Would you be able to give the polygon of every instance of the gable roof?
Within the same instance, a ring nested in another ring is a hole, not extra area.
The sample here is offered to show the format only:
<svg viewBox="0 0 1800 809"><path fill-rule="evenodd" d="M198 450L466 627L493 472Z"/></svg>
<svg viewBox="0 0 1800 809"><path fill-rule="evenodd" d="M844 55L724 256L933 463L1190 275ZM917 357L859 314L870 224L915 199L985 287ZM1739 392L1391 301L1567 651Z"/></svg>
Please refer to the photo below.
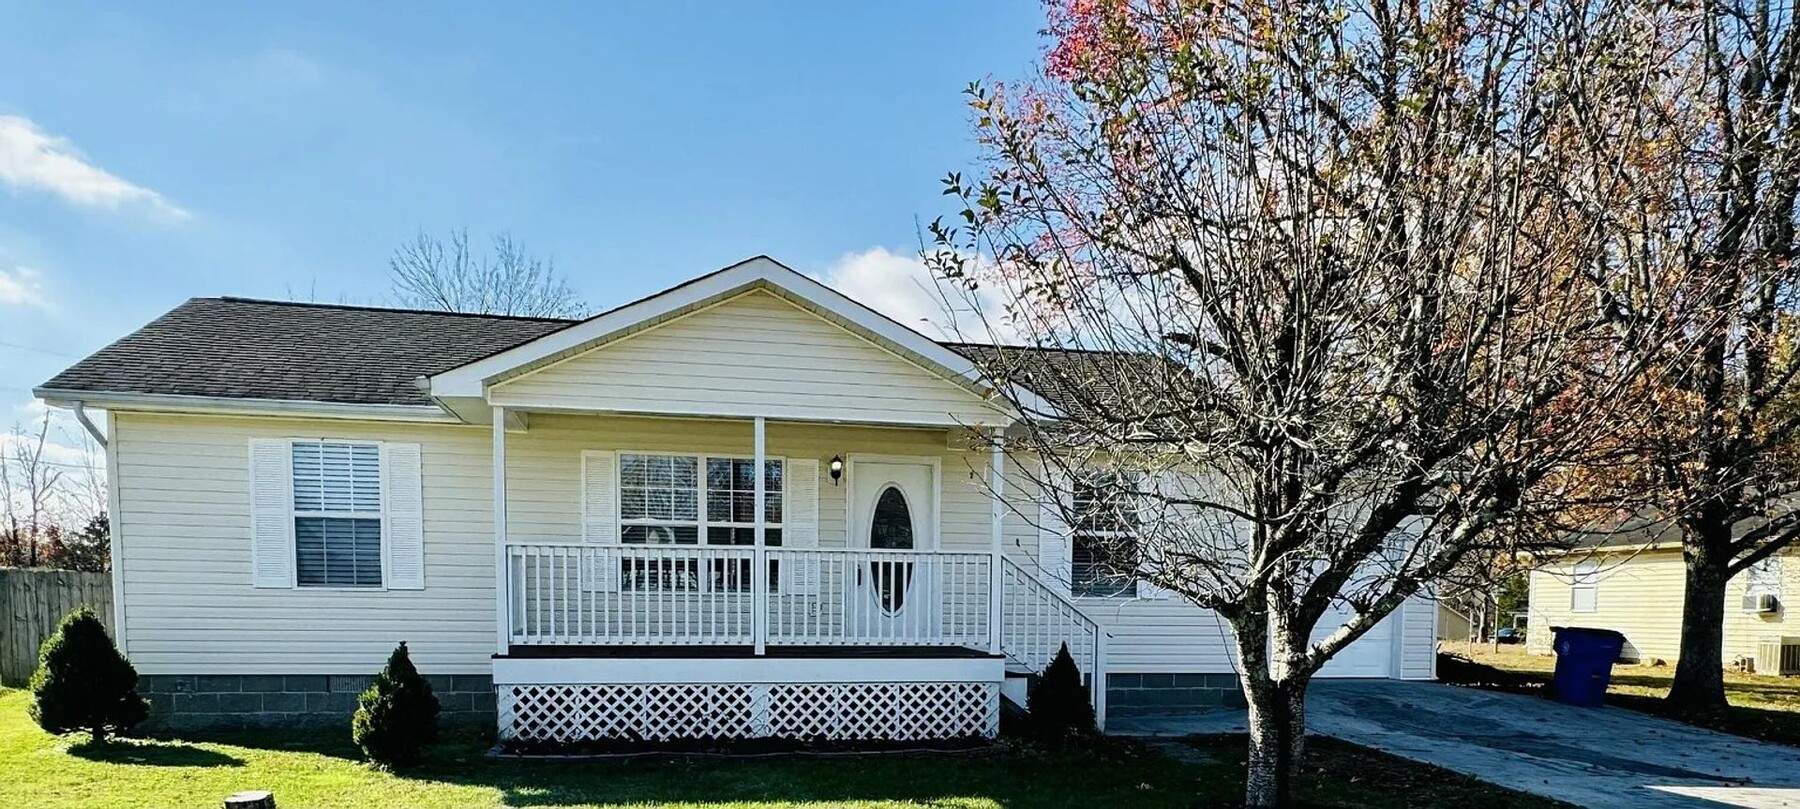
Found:
<svg viewBox="0 0 1800 809"><path fill-rule="evenodd" d="M444 399L481 396L488 384L509 378L753 290L765 290L982 396L986 387L981 370L971 358L910 328L766 256L757 256L584 320L563 329L431 377L431 394ZM1012 391L1014 400L1026 402L1030 411L1042 412L1050 408L1033 393L1023 389Z"/></svg>
<svg viewBox="0 0 1800 809"><path fill-rule="evenodd" d="M975 345L938 343L764 256L730 267L585 320L497 316L344 305L283 302L228 297L192 299L44 382L35 393L56 403L86 400L95 407L139 397L278 403L321 403L350 406L393 406L438 410L442 396L460 395L453 382L474 383L476 396L487 379L522 371L591 346L631 329L648 327L700 305L757 288L770 290L844 327L878 340L909 358L973 388L980 384Z"/></svg>

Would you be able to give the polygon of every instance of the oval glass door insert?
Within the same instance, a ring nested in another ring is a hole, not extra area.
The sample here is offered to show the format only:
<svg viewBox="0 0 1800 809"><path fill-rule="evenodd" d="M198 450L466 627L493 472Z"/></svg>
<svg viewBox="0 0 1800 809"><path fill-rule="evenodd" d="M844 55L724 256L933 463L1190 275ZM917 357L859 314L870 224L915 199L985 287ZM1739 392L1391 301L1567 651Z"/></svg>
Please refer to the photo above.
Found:
<svg viewBox="0 0 1800 809"><path fill-rule="evenodd" d="M878 496L872 513L868 546L873 549L896 550L911 550L915 547L914 527L909 505L899 486L889 484ZM891 614L903 608L912 577L911 561L874 559L869 562L869 573L875 585L874 594L882 609Z"/></svg>

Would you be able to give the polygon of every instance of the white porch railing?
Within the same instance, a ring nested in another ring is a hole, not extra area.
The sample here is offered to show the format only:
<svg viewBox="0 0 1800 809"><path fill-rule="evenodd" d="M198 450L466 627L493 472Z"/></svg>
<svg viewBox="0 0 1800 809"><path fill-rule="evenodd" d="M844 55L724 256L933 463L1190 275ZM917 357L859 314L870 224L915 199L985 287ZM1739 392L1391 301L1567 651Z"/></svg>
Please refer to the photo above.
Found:
<svg viewBox="0 0 1800 809"><path fill-rule="evenodd" d="M650 545L603 545L513 542L506 545L509 591L507 638L515 645L794 645L962 647L989 651L993 555L975 552L768 548L764 551L769 566L767 598L755 599L752 584L755 549L741 546Z"/></svg>
<svg viewBox="0 0 1800 809"><path fill-rule="evenodd" d="M1009 557L1002 562L1002 651L1008 661L1028 671L1042 673L1065 643L1078 668L1090 678L1090 686L1097 717L1104 724L1106 697L1106 635L1098 623L1077 608L1070 599L1040 581L1037 576Z"/></svg>
<svg viewBox="0 0 1800 809"><path fill-rule="evenodd" d="M509 543L507 550L511 580L510 637L513 644L625 644L746 645L754 642L750 572L753 553L751 548L650 545L597 546L574 543Z"/></svg>
<svg viewBox="0 0 1800 809"><path fill-rule="evenodd" d="M768 643L782 645L844 645L945 646L984 649L988 646L992 554L966 552L822 549L768 549L780 594L770 596Z"/></svg>

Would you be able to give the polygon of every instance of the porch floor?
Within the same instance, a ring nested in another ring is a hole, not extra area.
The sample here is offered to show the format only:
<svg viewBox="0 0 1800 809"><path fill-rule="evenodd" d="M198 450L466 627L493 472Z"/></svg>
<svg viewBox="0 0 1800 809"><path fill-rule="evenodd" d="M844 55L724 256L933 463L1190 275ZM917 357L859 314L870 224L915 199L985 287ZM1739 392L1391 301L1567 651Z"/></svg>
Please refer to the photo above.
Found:
<svg viewBox="0 0 1800 809"><path fill-rule="evenodd" d="M511 645L506 655L493 655L494 659L544 660L553 659L600 659L635 658L724 659L757 657L752 646L742 645L714 646L702 645ZM998 654L962 647L932 646L766 646L764 658L854 659L966 659L999 658Z"/></svg>

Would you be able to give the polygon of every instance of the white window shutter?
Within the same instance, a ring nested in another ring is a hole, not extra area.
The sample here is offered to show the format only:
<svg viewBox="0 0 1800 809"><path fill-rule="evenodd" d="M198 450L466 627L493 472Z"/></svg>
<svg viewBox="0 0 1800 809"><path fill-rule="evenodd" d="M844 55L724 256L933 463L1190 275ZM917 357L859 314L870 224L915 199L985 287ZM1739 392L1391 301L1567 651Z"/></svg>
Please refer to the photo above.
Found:
<svg viewBox="0 0 1800 809"><path fill-rule="evenodd" d="M290 588L294 586L293 509L291 488L290 443L284 439L259 439L249 441L250 469L252 579L253 586L259 588Z"/></svg>
<svg viewBox="0 0 1800 809"><path fill-rule="evenodd" d="M422 479L422 457L420 445L415 443L383 443L381 449L387 558L386 563L386 588L398 590L419 590L425 587Z"/></svg>
<svg viewBox="0 0 1800 809"><path fill-rule="evenodd" d="M1066 496L1066 477L1054 474L1045 484L1045 488L1040 494L1040 514L1038 524L1038 563L1040 578L1052 589L1066 596L1070 593L1072 558L1071 531L1065 520L1061 503Z"/></svg>
<svg viewBox="0 0 1800 809"><path fill-rule="evenodd" d="M587 450L582 452L582 534L584 542L597 545L612 546L620 545L617 468L617 455L614 451ZM619 558L611 552L601 550L587 568L583 589L609 592L618 591L621 578Z"/></svg>
<svg viewBox="0 0 1800 809"><path fill-rule="evenodd" d="M818 521L819 461L815 459L788 459L785 468L782 547L804 550L819 547ZM818 595L821 589L819 560L814 556L799 559L789 558L778 572L780 592L790 595Z"/></svg>
<svg viewBox="0 0 1800 809"><path fill-rule="evenodd" d="M1167 505L1167 499L1179 496L1182 487L1179 476L1167 472L1155 475L1154 484L1158 501L1151 503L1153 514L1143 516L1153 519L1166 519L1179 514L1180 510ZM1163 562L1160 548L1145 542L1140 531L1137 548L1140 567L1150 571L1161 571ZM1142 599L1167 599L1171 597L1171 591L1156 586L1141 578L1136 581L1136 595Z"/></svg>

